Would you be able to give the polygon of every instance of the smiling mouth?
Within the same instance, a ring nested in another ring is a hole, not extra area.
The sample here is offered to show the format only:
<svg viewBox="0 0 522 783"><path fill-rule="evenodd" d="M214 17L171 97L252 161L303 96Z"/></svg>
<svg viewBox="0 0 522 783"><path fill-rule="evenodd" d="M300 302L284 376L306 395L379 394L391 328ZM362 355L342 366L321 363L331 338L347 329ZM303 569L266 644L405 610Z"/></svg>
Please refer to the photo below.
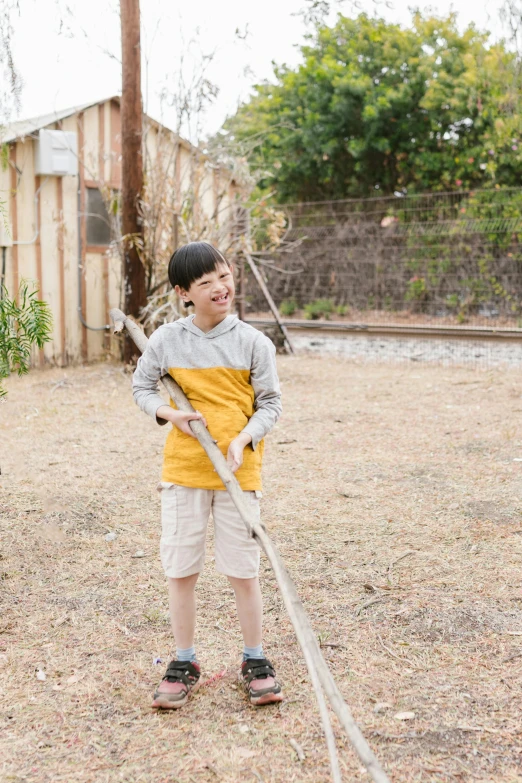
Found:
<svg viewBox="0 0 522 783"><path fill-rule="evenodd" d="M227 292L226 294L222 295L223 296L213 298L212 301L220 303L221 302L223 302L228 301L229 297Z"/></svg>

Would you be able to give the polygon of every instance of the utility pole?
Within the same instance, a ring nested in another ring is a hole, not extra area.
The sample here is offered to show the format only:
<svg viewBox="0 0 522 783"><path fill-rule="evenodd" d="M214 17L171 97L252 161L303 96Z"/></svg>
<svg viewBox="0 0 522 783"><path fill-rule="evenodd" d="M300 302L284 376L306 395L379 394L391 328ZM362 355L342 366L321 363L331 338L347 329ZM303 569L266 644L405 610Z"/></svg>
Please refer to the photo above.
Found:
<svg viewBox="0 0 522 783"><path fill-rule="evenodd" d="M143 187L142 130L141 61L140 32L140 13L139 0L120 0L122 61L121 137L122 159L121 213L122 235L127 238L123 242L124 264L124 292L126 313L139 319L141 309L146 303L146 283L145 268L141 262L136 246L143 242L143 230L138 210ZM127 338L125 342L124 357L126 361L130 360L135 351L131 340Z"/></svg>

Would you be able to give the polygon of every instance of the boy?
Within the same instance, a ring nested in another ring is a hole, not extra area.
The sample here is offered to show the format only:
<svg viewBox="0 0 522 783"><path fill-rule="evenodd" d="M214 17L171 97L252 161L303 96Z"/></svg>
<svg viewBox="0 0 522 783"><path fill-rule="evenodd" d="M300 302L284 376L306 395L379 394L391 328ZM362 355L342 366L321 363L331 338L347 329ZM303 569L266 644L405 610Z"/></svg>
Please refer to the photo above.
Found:
<svg viewBox="0 0 522 783"><path fill-rule="evenodd" d="M189 427L190 420L201 419L212 434L238 480L255 515L259 516L260 477L264 437L272 428L282 412L273 344L260 332L229 313L235 291L231 268L222 254L206 242L194 242L177 249L170 261L168 271L170 282L187 307L193 305L195 314L158 328L151 337L133 376L133 394L138 406L162 425L169 421L173 424L166 441L161 485L162 531L160 546L161 561L168 579L170 617L177 650L154 696L153 708L180 708L198 687L200 675L194 644L195 622L195 585L204 563L206 528L211 508L214 520L216 569L228 577L235 594L237 611L244 641L243 659L240 674L252 704L257 706L281 701L283 697L271 663L264 658L262 644L262 602L258 576L260 547L249 537L244 524L209 459ZM180 386L198 412L186 413L164 403L157 390L157 381L168 372Z"/></svg>

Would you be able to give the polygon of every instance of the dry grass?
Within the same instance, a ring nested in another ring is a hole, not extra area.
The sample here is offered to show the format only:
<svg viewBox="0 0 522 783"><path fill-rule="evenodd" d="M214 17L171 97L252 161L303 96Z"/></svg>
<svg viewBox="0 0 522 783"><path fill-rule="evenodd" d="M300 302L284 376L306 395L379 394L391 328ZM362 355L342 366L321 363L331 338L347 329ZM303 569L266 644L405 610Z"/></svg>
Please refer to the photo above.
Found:
<svg viewBox="0 0 522 783"><path fill-rule="evenodd" d="M457 368L370 366L330 359L280 357L286 413L266 446L264 517L292 573L330 663L362 729L394 781L522 781L522 575L522 462L520 371L486 373ZM2 488L0 699L0 780L20 783L207 782L322 783L329 780L327 757L303 662L266 561L262 564L266 611L266 651L277 665L288 699L282 706L253 712L235 684L240 644L231 591L209 562L198 586L199 613L198 646L206 680L226 667L225 675L206 685L179 714L155 714L149 708L151 693L164 667L152 664L156 655L167 661L172 652L164 579L158 559L158 498L155 491L164 433L132 405L129 378L116 366L100 365L72 370L49 370L10 381L8 402L0 407ZM346 742L339 738L346 781L367 780ZM302 746L307 758L299 763L291 738ZM397 720L400 712L415 712L413 720ZM112 543L104 539L111 530L118 534Z"/></svg>

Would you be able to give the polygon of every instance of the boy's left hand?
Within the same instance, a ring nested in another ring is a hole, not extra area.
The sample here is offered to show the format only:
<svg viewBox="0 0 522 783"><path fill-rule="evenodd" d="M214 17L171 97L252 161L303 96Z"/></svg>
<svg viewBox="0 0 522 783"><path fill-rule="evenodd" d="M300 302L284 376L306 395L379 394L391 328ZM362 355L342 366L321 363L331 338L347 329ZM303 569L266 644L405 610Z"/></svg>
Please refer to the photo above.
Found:
<svg viewBox="0 0 522 783"><path fill-rule="evenodd" d="M232 440L228 448L227 457L227 464L233 473L234 473L240 468L243 463L243 454L245 446L251 443L252 439L250 435L246 433L241 433L233 440Z"/></svg>

